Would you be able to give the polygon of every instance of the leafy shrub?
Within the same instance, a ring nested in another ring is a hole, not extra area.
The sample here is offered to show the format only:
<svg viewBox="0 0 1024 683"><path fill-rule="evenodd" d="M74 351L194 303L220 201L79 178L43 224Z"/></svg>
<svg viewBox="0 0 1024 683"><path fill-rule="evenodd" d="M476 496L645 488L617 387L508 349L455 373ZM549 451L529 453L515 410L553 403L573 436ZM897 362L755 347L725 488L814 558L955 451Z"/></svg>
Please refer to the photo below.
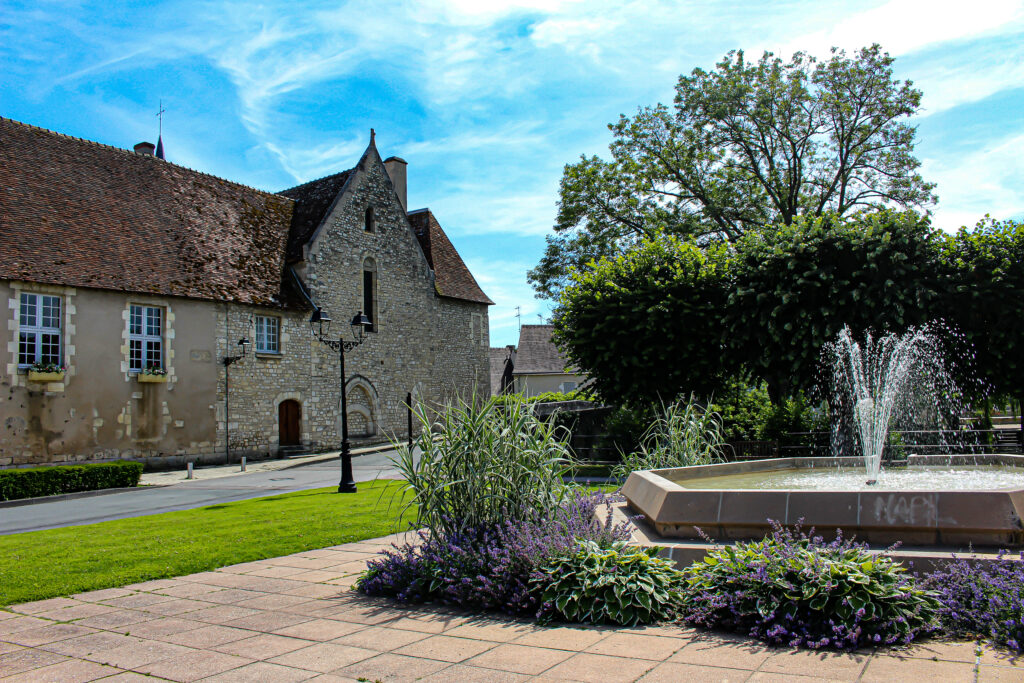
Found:
<svg viewBox="0 0 1024 683"><path fill-rule="evenodd" d="M115 461L108 463L100 463L70 466L60 466L5 470L0 470L0 500L11 500L95 490L137 486L143 470L143 464L129 461Z"/></svg>
<svg viewBox="0 0 1024 683"><path fill-rule="evenodd" d="M623 455L622 461L613 471L613 476L624 478L632 471L709 464L722 460L723 440L721 419L718 414L701 406L693 395L686 401L679 400L663 408L662 412L650 426L642 439L639 451Z"/></svg>
<svg viewBox="0 0 1024 683"><path fill-rule="evenodd" d="M765 383L749 384L737 379L726 383L720 391L716 392L710 409L722 416L723 436L727 441L751 441L761 439L764 428L772 409Z"/></svg>
<svg viewBox="0 0 1024 683"><path fill-rule="evenodd" d="M491 527L463 529L444 536L431 536L421 532L417 543L408 543L383 551L381 557L368 561L368 569L356 584L356 589L370 595L388 596L406 604L434 600L468 609L497 610L512 614L534 615L539 607L538 591L530 586L530 576L541 563L574 547L577 538L586 539L602 548L629 537L628 529L607 519L602 523L595 518L596 506L610 502L607 495L576 492L549 518L533 512Z"/></svg>
<svg viewBox="0 0 1024 683"><path fill-rule="evenodd" d="M623 540L605 548L591 540L580 540L574 548L544 563L531 578L531 585L540 591L541 607L539 615L545 621L555 618L565 621L600 624L607 623L634 626L671 618L679 598L678 588L682 575L670 561L657 557L658 548L627 547Z"/></svg>
<svg viewBox="0 0 1024 683"><path fill-rule="evenodd" d="M1003 550L998 560L987 562L973 562L960 557L927 577L924 586L938 592L940 604L938 616L943 631L951 635L987 637L1019 652L1024 652L1024 561L1013 560ZM1024 560L1024 552L1019 559Z"/></svg>
<svg viewBox="0 0 1024 683"><path fill-rule="evenodd" d="M706 558L683 570L685 579L680 606L681 616L690 624L739 632L774 644L794 647L852 649L872 643L910 643L918 634L929 631L939 604L934 594L918 586L899 563L884 555L871 555L866 546L838 537L831 542L776 525L773 533L761 541L740 543L711 551Z"/></svg>
<svg viewBox="0 0 1024 683"><path fill-rule="evenodd" d="M556 426L553 420L542 420L534 415L532 407L521 401L490 398L484 401L458 401L449 405L433 420L427 407L420 403L413 411L423 428L414 445L422 452L416 459L406 445L398 444L393 462L407 483L408 504L417 506L417 528L427 527L432 535L441 537L471 529L492 529L510 518L526 520L526 514L535 512L543 517L553 515L568 492L561 475L569 463L568 431Z"/></svg>

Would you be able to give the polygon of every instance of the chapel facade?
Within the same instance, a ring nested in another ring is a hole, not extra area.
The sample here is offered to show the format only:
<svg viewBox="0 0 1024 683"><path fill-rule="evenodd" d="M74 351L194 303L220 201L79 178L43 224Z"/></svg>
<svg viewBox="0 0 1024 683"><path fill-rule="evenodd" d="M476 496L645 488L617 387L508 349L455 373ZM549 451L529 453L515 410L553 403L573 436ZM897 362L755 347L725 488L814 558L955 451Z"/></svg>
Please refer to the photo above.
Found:
<svg viewBox="0 0 1024 683"><path fill-rule="evenodd" d="M332 319L331 337L354 338L348 323L358 311L370 319L363 344L347 353L345 385L351 439L406 436L406 395L436 406L488 386L488 296L481 290L430 209L407 210L407 162L394 156L382 161L373 139L354 168L272 194L173 164L152 154L152 145L131 151L82 140L0 117L0 301L6 301L6 342L0 349L0 467L130 458L158 466L177 466L187 460L203 464L273 456L292 450L331 450L339 447L341 390L338 354L314 338L309 319L317 308Z"/></svg>

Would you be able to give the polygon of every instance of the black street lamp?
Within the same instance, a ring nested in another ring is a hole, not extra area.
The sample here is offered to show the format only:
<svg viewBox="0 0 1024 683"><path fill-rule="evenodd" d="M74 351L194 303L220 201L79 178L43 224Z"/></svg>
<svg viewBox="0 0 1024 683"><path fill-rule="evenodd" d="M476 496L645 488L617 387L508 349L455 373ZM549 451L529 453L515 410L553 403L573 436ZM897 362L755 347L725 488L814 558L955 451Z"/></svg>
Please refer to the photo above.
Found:
<svg viewBox="0 0 1024 683"><path fill-rule="evenodd" d="M241 347L241 353L236 355L223 357L222 362L225 367L225 448L226 464L230 464L230 413L229 409L230 405L229 397L230 385L230 365L241 360L246 356L247 345L251 342L244 337L236 343Z"/></svg>
<svg viewBox="0 0 1024 683"><path fill-rule="evenodd" d="M347 399L345 388L345 352L350 351L365 341L364 332L365 328L373 324L360 310L353 318L351 324L355 340L346 342L340 335L337 340L330 338L330 330L331 320L322 309L316 307L310 319L311 332L316 339L339 353L342 432L341 457L341 478L338 489L338 493L354 493L357 489L353 476L350 447L348 438ZM327 328L326 333L324 329L325 323Z"/></svg>

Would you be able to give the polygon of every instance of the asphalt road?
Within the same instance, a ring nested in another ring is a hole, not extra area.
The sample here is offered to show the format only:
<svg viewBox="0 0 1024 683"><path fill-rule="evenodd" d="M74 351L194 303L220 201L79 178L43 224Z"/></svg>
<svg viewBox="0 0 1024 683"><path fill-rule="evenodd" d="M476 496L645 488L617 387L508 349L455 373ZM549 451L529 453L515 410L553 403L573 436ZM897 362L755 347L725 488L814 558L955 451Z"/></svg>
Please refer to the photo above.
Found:
<svg viewBox="0 0 1024 683"><path fill-rule="evenodd" d="M166 487L134 490L117 493L12 507L0 507L0 535L19 533L59 527L88 524L104 521L200 507L245 499L337 485L340 478L340 462L336 459L280 470L186 482ZM353 474L357 482L371 481L376 478L398 478L397 474L389 464L390 451L353 457Z"/></svg>

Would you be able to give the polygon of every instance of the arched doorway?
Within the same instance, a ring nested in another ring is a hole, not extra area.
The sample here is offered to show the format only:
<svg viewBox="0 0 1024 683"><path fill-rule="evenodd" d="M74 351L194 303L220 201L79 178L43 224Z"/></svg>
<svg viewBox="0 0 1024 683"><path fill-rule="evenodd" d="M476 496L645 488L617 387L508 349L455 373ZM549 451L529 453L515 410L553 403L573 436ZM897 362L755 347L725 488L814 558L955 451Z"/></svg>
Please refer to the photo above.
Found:
<svg viewBox="0 0 1024 683"><path fill-rule="evenodd" d="M288 446L295 446L301 444L301 406L298 401L291 399L283 400L279 405L279 446L283 447Z"/></svg>

